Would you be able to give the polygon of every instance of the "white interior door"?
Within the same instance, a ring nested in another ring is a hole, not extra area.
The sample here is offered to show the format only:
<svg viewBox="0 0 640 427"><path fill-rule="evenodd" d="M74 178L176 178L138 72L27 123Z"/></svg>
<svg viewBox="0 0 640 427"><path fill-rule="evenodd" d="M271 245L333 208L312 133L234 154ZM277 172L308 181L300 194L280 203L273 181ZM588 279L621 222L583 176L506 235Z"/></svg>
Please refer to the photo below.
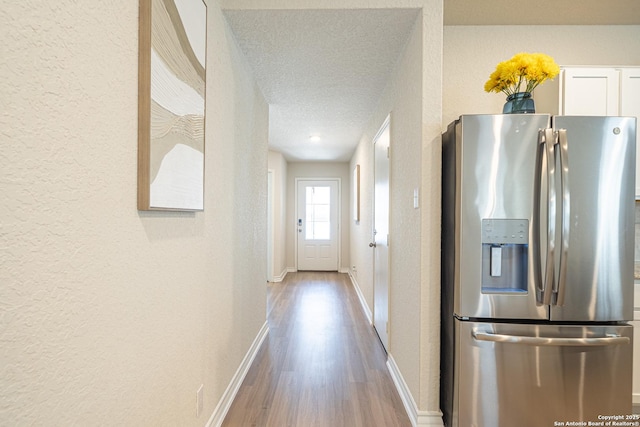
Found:
<svg viewBox="0 0 640 427"><path fill-rule="evenodd" d="M389 310L389 178L389 148L390 144L389 117L385 122L374 141L374 225L372 246L374 251L374 326L384 347L388 350L389 338L388 316Z"/></svg>
<svg viewBox="0 0 640 427"><path fill-rule="evenodd" d="M311 271L338 271L338 263L339 229L338 225L339 215L339 191L338 180L297 180L297 222L296 226L297 234L297 269Z"/></svg>

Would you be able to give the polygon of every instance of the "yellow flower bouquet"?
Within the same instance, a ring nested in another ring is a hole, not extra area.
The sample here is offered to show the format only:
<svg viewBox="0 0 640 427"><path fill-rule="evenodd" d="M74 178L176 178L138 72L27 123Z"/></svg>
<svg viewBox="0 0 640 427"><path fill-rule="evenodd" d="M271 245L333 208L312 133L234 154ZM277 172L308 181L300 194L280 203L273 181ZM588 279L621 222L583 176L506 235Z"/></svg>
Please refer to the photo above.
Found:
<svg viewBox="0 0 640 427"><path fill-rule="evenodd" d="M508 60L498 64L495 71L491 74L489 79L485 84L484 88L486 92L504 92L507 96L507 102L503 109L503 113L535 113L534 101L531 97L531 92L542 83L557 76L560 70L552 57L541 53L518 53Z"/></svg>
<svg viewBox="0 0 640 427"><path fill-rule="evenodd" d="M560 70L553 58L545 54L539 53L518 53L508 60L498 64L495 71L491 74L489 79L485 84L484 88L486 92L502 92L507 95L511 95L519 92L527 92L531 93L537 86L547 80L552 79L557 76Z"/></svg>

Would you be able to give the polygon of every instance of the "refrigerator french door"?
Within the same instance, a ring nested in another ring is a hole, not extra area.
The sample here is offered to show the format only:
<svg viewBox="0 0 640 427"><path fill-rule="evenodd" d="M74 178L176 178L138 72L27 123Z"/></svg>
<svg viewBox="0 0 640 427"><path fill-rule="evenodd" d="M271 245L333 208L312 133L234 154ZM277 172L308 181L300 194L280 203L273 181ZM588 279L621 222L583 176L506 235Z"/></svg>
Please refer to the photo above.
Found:
<svg viewBox="0 0 640 427"><path fill-rule="evenodd" d="M456 321L456 331L459 341L456 349L458 364L458 395L449 426L505 426L541 427L559 425L568 421L600 422L599 415L631 415L631 375L632 355L630 344L632 337L632 326L618 326L545 325Z"/></svg>
<svg viewBox="0 0 640 427"><path fill-rule="evenodd" d="M527 115L463 115L443 134L443 180L441 405L447 426L473 426L552 425L549 421L597 421L598 414L631 412L632 327L624 323L632 319L635 218L635 122L634 118Z"/></svg>

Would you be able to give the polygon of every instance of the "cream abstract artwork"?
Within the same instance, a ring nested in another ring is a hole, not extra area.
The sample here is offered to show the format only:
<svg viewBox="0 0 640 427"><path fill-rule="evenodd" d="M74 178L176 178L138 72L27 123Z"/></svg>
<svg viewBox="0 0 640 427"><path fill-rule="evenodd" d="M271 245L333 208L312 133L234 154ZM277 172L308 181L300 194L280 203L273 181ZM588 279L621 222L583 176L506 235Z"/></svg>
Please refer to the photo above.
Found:
<svg viewBox="0 0 640 427"><path fill-rule="evenodd" d="M206 7L202 0L140 0L139 128L138 157L138 210L204 210L204 155L206 24Z"/></svg>

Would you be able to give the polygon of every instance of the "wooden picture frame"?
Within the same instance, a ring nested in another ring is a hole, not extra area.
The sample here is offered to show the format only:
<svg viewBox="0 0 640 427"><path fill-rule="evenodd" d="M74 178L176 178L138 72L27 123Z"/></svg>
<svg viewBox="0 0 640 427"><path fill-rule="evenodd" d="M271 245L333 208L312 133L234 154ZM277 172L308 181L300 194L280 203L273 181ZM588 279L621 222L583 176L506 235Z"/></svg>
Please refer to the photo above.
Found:
<svg viewBox="0 0 640 427"><path fill-rule="evenodd" d="M354 167L352 179L353 191L353 217L355 222L360 221L360 165L358 164Z"/></svg>
<svg viewBox="0 0 640 427"><path fill-rule="evenodd" d="M206 72L206 4L201 0L139 0L139 82L138 135L138 210L172 210L199 211L204 209L205 100Z"/></svg>

